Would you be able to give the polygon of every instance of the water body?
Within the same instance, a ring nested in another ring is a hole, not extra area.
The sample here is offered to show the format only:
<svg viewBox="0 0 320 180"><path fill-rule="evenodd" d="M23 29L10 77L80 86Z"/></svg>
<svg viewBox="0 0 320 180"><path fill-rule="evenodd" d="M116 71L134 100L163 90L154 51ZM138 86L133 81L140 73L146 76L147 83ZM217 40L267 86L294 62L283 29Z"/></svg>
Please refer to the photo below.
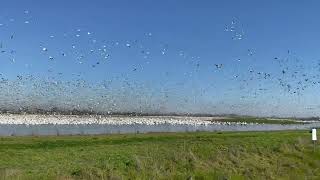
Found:
<svg viewBox="0 0 320 180"><path fill-rule="evenodd" d="M136 124L126 125L95 124L81 124L77 125L75 124L65 125L61 124L59 125L48 124L42 125L32 125L14 124L16 125L8 124L0 124L0 136L25 136L52 135L87 135L110 134L116 134L139 133L162 132L189 132L206 131L210 132L227 131L266 131L289 130L305 130L309 129L313 127L320 127L320 123L316 123L300 125L275 125L267 124L245 125L181 125L174 125L167 123L169 124L149 125Z"/></svg>

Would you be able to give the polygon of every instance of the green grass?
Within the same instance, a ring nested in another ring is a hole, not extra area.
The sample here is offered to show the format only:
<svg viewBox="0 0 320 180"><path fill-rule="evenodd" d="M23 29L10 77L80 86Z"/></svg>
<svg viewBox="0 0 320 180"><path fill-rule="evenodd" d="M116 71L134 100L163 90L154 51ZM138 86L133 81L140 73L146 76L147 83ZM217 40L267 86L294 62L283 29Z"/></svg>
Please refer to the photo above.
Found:
<svg viewBox="0 0 320 180"><path fill-rule="evenodd" d="M318 147L314 153L310 133L306 131L288 131L284 132L247 132L213 133L178 133L123 135L95 136L69 136L47 137L16 137L0 138L0 179L185 179L287 179L320 179L320 151Z"/></svg>
<svg viewBox="0 0 320 180"><path fill-rule="evenodd" d="M264 118L246 117L231 117L233 118L223 119L215 119L211 121L222 122L244 122L248 123L271 124L280 124L284 125L297 124L303 124L303 122L298 122L294 120L286 119L270 119Z"/></svg>

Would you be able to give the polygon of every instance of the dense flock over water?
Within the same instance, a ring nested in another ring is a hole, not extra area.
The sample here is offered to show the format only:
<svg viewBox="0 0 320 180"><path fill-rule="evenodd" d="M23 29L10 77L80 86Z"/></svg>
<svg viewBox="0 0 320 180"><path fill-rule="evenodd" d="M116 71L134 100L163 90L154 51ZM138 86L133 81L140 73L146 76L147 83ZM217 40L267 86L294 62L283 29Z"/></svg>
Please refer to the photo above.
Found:
<svg viewBox="0 0 320 180"><path fill-rule="evenodd" d="M89 29L76 27L61 34L57 34L53 31L44 33L43 41L37 43L37 49L29 50L35 53L38 60L30 61L21 58L25 51L22 47L17 45L22 35L15 33L17 25L24 25L27 32L30 26L38 26L37 17L33 16L31 11L25 10L19 17L1 16L0 23L0 60L12 69L18 68L18 71L8 71L0 72L0 110L4 113L10 112L15 114L0 114L0 124L21 125L42 125L46 124L65 125L86 125L91 124L100 125L145 125L156 126L160 125L207 126L256 126L257 124L218 122L209 120L205 117L141 117L107 116L112 114L133 112L138 113L162 114L175 113L239 114L256 114L259 107L262 115L268 115L273 112L278 115L281 110L279 97L285 97L282 101L290 101L294 105L299 104L308 92L318 90L320 83L320 61L316 60L307 65L302 63L297 54L288 50L277 56L269 57L270 64L275 68L271 70L264 69L258 66L259 62L256 58L257 49L251 48L246 50L243 55L227 60L212 60L211 64L203 63L201 55L158 40L153 32L143 32L139 38L124 40L102 39ZM161 59L175 59L181 63L181 67L177 67L177 72L169 70L161 72L162 80L140 80L140 73L147 72L152 73L155 63ZM120 73L105 74L90 80L91 75L99 69L115 66L120 52L139 59L124 67L125 71ZM220 29L230 35L230 39L236 43L243 41L249 36L246 32L245 28L240 19L235 18ZM300 107L300 110L316 116L320 106L315 103L304 107ZM57 67L67 61L70 71L62 71ZM33 70L37 63L42 63L41 72L37 73ZM89 114L80 116L67 116L58 114L78 114L76 113ZM205 78L208 82L200 86L197 80ZM49 115L40 115L39 113L48 112ZM279 96L272 95L274 91L278 92ZM179 80L175 80L176 76L183 77ZM269 111L264 113L263 106ZM227 82L229 86L221 86ZM150 46L150 42L157 45Z"/></svg>
<svg viewBox="0 0 320 180"><path fill-rule="evenodd" d="M232 118L228 117L205 117L171 116L120 116L82 115L78 116L74 115L42 115L2 114L0 117L0 136L42 135L74 135L97 134L112 134L135 133L164 132L185 132L208 131L264 131L287 130L306 130L311 128L320 126L319 120L311 121L293 120L302 123L296 124L267 124L255 122L232 121ZM284 119L271 119L270 120L276 121Z"/></svg>

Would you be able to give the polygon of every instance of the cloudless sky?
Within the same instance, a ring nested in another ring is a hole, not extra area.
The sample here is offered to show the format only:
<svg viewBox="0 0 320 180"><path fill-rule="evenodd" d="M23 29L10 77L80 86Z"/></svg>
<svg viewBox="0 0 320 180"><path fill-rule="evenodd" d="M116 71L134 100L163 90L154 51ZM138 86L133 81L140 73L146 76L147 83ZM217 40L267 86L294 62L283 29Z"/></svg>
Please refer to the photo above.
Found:
<svg viewBox="0 0 320 180"><path fill-rule="evenodd" d="M93 86L104 81L114 81L109 85L107 94L113 100L100 102L103 104L118 104L116 110L130 110L139 103L141 111L151 111L205 113L232 113L265 116L318 116L320 107L319 85L320 65L319 43L320 37L319 11L320 1L253 1L173 0L150 1L144 0L119 0L115 1L103 0L32 0L3 0L0 7L0 41L2 45L0 56L0 74L12 84L17 83L17 76L25 77L33 75L43 83L49 81L58 81L64 84L60 93L56 94L47 89L43 89L44 97L57 96L69 91L66 82L75 82L80 79ZM71 96L75 104L88 102L86 98L90 99L99 93L93 90L79 96ZM20 86L4 84L2 88L13 92ZM15 100L9 93L3 91L0 97ZM119 96L130 96L126 103L120 102ZM118 89L125 85L127 89L123 92ZM30 96L22 97L26 102ZM144 99L142 103L136 99ZM61 100L62 105L68 103ZM29 91L22 88L21 91Z"/></svg>

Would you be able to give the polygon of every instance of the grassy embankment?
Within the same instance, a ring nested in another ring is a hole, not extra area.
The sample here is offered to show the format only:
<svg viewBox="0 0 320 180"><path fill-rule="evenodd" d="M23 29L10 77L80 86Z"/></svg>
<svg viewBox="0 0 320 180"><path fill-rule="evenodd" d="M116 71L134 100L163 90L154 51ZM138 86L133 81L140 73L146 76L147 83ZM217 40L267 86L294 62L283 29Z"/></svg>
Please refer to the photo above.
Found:
<svg viewBox="0 0 320 180"><path fill-rule="evenodd" d="M144 134L97 136L69 136L47 137L14 137L0 138L0 179L130 179L192 179L229 179L305 179L320 178L320 146L313 153L313 146L310 140L310 133L306 131L288 131L284 132L241 132L219 133L184 133Z"/></svg>

